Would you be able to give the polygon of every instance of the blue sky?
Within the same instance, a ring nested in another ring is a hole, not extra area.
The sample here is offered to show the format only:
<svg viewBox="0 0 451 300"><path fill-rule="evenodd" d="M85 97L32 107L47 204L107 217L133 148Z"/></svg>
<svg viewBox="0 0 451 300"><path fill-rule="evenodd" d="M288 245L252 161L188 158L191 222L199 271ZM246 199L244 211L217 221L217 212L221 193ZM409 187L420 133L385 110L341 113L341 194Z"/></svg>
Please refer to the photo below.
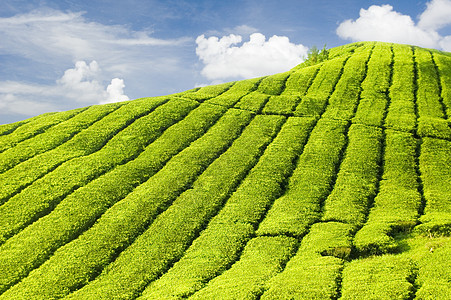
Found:
<svg viewBox="0 0 451 300"><path fill-rule="evenodd" d="M136 98L169 94L208 84L254 77L286 71L301 62L311 46L322 47L325 43L329 48L360 40L379 40L404 43L451 51L451 0L409 1L362 1L350 0L334 1L274 0L212 1L152 1L58 0L1 0L0 8L0 124L17 121L42 113Z"/></svg>

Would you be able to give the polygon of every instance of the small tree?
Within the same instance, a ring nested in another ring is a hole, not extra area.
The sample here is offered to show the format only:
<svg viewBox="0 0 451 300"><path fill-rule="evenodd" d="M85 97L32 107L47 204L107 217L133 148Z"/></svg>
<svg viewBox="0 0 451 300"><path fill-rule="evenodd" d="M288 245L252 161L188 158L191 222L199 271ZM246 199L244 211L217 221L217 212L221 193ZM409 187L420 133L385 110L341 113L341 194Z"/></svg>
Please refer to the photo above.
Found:
<svg viewBox="0 0 451 300"><path fill-rule="evenodd" d="M330 52L326 49L326 45L325 44L323 48L320 52L316 46L313 46L309 49L306 61L305 60L305 65L310 66L308 65L313 65L324 61L328 59L329 53Z"/></svg>
<svg viewBox="0 0 451 300"><path fill-rule="evenodd" d="M322 49L318 56L318 62L326 61L329 57L329 52L326 48L326 44L325 44Z"/></svg>
<svg viewBox="0 0 451 300"><path fill-rule="evenodd" d="M311 62L310 63L310 65L316 64L318 60L319 52L319 51L315 45L311 47L308 52L307 61Z"/></svg>

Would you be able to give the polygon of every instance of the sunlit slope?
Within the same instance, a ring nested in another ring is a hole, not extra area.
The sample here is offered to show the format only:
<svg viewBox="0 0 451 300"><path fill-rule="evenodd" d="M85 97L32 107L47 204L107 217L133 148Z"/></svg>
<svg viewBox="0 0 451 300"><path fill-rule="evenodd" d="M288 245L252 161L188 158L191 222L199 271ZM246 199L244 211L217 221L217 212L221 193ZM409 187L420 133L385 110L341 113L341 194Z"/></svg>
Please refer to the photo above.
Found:
<svg viewBox="0 0 451 300"><path fill-rule="evenodd" d="M43 115L13 124L0 125L0 299L293 299L451 299L451 54L404 45L366 42L331 49L328 61L311 66L299 66L287 72L261 78L205 87L167 96L142 99Z"/></svg>

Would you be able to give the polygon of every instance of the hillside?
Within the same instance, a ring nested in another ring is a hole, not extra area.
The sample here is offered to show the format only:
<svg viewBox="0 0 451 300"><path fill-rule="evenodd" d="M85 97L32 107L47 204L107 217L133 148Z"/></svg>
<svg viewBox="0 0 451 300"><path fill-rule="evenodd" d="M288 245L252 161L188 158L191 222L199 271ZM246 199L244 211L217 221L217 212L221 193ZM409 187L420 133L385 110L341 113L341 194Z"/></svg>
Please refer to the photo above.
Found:
<svg viewBox="0 0 451 300"><path fill-rule="evenodd" d="M329 59L313 66L300 66L281 74L200 88L169 96L149 98L42 115L20 122L0 126L0 299L338 299L451 299L451 54L405 45L367 42L330 49Z"/></svg>

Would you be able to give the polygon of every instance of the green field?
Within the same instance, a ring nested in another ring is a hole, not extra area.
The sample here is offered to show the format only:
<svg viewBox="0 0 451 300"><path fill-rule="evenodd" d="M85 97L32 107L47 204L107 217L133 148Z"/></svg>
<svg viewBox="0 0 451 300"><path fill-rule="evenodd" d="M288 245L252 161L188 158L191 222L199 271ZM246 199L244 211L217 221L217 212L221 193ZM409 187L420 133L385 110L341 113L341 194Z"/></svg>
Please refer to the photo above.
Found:
<svg viewBox="0 0 451 300"><path fill-rule="evenodd" d="M451 54L412 46L366 41L329 49L329 59L313 65L305 64L275 75L199 88L176 94L47 114L11 124L0 125L0 299L381 299L451 299Z"/></svg>

